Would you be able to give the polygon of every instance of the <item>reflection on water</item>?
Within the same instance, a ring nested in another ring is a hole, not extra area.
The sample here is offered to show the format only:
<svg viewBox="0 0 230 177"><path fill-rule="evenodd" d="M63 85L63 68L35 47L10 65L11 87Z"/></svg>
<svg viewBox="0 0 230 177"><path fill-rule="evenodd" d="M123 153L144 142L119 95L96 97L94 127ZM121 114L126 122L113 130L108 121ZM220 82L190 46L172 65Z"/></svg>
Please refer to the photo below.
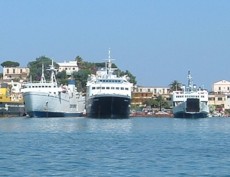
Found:
<svg viewBox="0 0 230 177"><path fill-rule="evenodd" d="M91 132L118 132L122 133L131 131L132 126L132 122L130 119L126 119L122 120L118 119L113 120L109 119L90 119L82 117L76 118L27 118L21 117L23 118L10 118L0 119L0 131L7 132L48 132L52 133L59 132L80 132L84 131Z"/></svg>
<svg viewBox="0 0 230 177"><path fill-rule="evenodd" d="M104 119L91 119L87 121L87 128L88 130L93 132L98 131L96 132L100 131L121 133L125 133L130 132L130 131L132 128L132 121L129 119L117 119L113 120L109 119L110 120Z"/></svg>

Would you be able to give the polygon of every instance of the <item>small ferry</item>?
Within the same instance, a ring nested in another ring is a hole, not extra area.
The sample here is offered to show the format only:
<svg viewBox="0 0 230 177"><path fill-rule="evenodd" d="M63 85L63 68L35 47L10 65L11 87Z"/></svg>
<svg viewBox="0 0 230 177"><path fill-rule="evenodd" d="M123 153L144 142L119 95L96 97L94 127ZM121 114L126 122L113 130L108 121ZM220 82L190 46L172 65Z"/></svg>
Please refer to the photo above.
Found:
<svg viewBox="0 0 230 177"><path fill-rule="evenodd" d="M172 111L175 118L205 118L209 116L208 96L208 91L204 89L200 88L197 88L195 84L194 86L192 82L192 77L190 71L188 73L188 83L187 87L183 86L181 91L173 91L172 95L173 107Z"/></svg>

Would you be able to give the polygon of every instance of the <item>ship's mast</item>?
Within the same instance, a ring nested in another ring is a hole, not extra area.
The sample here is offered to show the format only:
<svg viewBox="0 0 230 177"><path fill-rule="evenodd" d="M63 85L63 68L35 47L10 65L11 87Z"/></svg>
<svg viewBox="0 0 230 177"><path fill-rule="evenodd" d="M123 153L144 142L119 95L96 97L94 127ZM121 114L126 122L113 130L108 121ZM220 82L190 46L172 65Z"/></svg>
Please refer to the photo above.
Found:
<svg viewBox="0 0 230 177"><path fill-rule="evenodd" d="M108 58L106 62L105 69L106 67L106 72L109 77L111 76L113 72L112 65L112 60L114 59L111 59L111 53L109 48L108 54Z"/></svg>
<svg viewBox="0 0 230 177"><path fill-rule="evenodd" d="M44 74L44 64L42 62L42 73L40 82L42 83L46 83L46 80Z"/></svg>
<svg viewBox="0 0 230 177"><path fill-rule="evenodd" d="M51 71L51 77L50 80L51 78L50 82L52 83L56 83L56 79L55 75L56 69L54 67L53 61L52 59L52 64L51 64L49 69L47 69Z"/></svg>
<svg viewBox="0 0 230 177"><path fill-rule="evenodd" d="M193 86L191 73L192 72L188 71L188 88L191 92L192 88L192 86Z"/></svg>

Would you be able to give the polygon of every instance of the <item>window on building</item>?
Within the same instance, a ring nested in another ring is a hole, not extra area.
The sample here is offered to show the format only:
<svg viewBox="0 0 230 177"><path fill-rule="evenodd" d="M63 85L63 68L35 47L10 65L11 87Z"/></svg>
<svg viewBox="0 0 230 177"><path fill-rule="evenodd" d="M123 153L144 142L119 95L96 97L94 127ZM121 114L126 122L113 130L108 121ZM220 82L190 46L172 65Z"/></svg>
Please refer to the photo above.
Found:
<svg viewBox="0 0 230 177"><path fill-rule="evenodd" d="M221 89L221 87L219 87L219 92Z"/></svg>
<svg viewBox="0 0 230 177"><path fill-rule="evenodd" d="M15 74L15 69L13 69L13 73Z"/></svg>
<svg viewBox="0 0 230 177"><path fill-rule="evenodd" d="M222 101L222 97L218 97L218 101Z"/></svg>

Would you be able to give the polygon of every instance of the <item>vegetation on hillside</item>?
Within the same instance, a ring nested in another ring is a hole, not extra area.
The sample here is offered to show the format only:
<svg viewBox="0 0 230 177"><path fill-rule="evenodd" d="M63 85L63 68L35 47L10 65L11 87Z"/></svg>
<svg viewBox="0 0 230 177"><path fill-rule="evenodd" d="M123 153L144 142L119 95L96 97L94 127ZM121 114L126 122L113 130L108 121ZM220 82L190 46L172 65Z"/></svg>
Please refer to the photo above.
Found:
<svg viewBox="0 0 230 177"><path fill-rule="evenodd" d="M86 85L88 77L91 74L96 74L97 70L103 67L105 67L105 63L104 62L100 63L94 63L85 61L79 56L78 55L75 59L77 62L79 69L79 71L73 72L72 76L71 77L76 80L77 87L79 91L85 92L86 90ZM27 67L30 68L30 75L29 77L34 81L40 81L42 73L42 65L44 65L44 74L47 81L50 77L50 72L48 71L47 70L51 64L52 60L50 58L43 56L42 56L33 61L28 63ZM136 84L136 77L131 74L132 73L127 70L125 71L121 71L120 69L116 69L115 73L120 76L126 75L130 78L130 82ZM57 79L60 84L66 84L69 77L64 70L61 72L57 73ZM117 68L116 64L112 64L112 68ZM55 68L58 68L58 64L54 62Z"/></svg>
<svg viewBox="0 0 230 177"><path fill-rule="evenodd" d="M45 56L41 56L41 57L35 59L35 61L32 61L27 64L27 66L30 70L29 78L33 81L39 81L41 80L42 70L42 66L44 66L44 74L46 79L48 80L50 77L50 73L51 72L47 71L52 63L52 60L49 58ZM58 66L58 64L54 62L54 67L57 68Z"/></svg>

